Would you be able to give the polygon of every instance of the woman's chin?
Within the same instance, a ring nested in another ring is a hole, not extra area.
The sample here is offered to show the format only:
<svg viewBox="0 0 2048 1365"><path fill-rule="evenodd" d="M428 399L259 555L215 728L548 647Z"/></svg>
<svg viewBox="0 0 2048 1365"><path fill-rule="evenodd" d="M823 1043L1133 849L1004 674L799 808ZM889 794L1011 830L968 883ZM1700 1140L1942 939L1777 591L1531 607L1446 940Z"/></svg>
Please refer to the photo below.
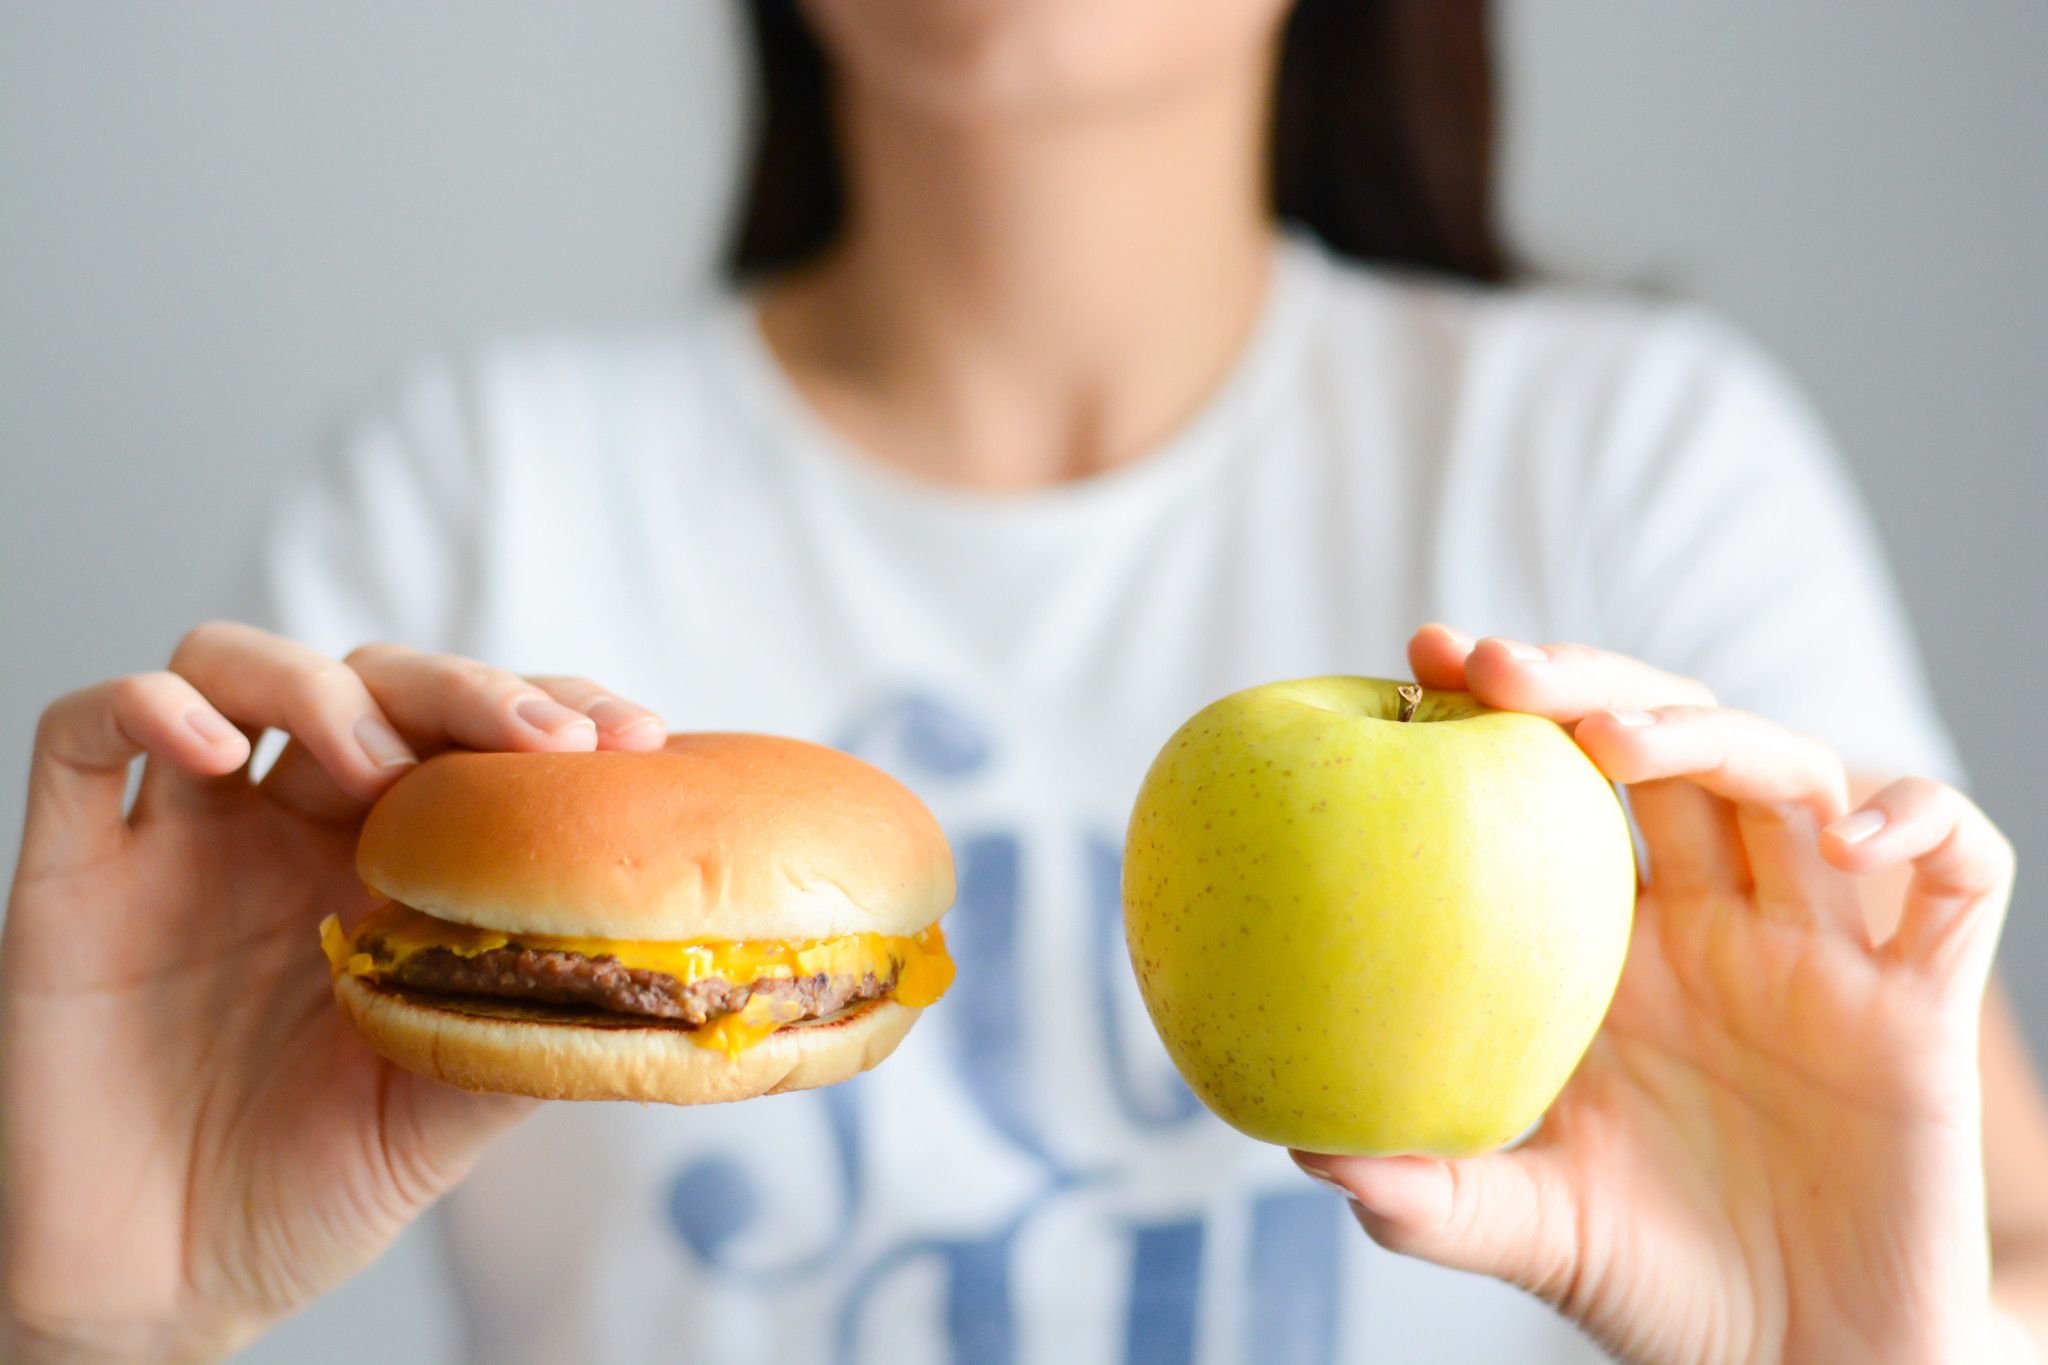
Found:
<svg viewBox="0 0 2048 1365"><path fill-rule="evenodd" d="M865 90L898 104L955 120L1082 117L1139 107L1244 71L1263 72L1265 56L1286 8L1279 0L1210 0L1193 6L1165 0L1037 0L995 4L982 0L872 5L853 0L815 0L804 8L833 65Z"/></svg>

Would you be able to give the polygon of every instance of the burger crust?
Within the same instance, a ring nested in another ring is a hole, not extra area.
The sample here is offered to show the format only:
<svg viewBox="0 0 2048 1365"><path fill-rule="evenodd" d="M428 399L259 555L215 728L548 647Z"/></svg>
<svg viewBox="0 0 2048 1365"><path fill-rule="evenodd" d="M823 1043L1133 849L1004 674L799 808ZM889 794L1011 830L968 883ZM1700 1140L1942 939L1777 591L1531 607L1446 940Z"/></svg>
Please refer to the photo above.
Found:
<svg viewBox="0 0 2048 1365"><path fill-rule="evenodd" d="M629 1100L683 1105L732 1101L837 1083L879 1063L895 1049L921 1011L885 999L864 1004L831 1019L784 1027L735 1057L692 1041L687 1029L623 1015L601 1023L583 1023L501 1002L437 1002L431 997L385 987L345 973L335 977L334 993L346 1017L380 1054L408 1071L464 1089L566 1100Z"/></svg>
<svg viewBox="0 0 2048 1365"><path fill-rule="evenodd" d="M954 874L949 848L931 812L894 778L843 752L797 740L763 735L706 733L671 736L663 751L550 754L448 753L427 760L395 784L372 809L358 841L358 873L372 890L438 918L512 934L674 941L820 939L860 933L913 935L938 919L954 898Z"/></svg>

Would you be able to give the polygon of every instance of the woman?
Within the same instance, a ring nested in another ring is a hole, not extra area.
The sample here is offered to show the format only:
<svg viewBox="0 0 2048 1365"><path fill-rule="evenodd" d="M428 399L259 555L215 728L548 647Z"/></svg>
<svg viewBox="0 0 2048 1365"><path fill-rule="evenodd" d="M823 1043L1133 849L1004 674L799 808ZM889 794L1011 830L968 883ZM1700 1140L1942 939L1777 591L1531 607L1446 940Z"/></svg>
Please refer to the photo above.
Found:
<svg viewBox="0 0 2048 1365"><path fill-rule="evenodd" d="M737 260L745 282L653 336L532 340L428 370L279 521L269 569L280 636L217 625L190 634L169 667L64 698L45 715L4 954L6 1281L11 1360L218 1354L353 1272L443 1192L477 1360L1578 1359L1599 1344L1637 1360L2021 1359L2048 1325L2048 1208L2036 1184L2048 1123L2006 1014L1979 1011L2012 872L2010 847L1961 795L1868 531L1819 433L1773 370L1699 316L1546 292L1479 289L1502 272L1487 215L1488 77L1476 3L989 6L757 3L768 110ZM1371 1243L1284 1156L1222 1130L1173 1081L1137 1009L1116 931L1118 829L1145 760L1177 720L1224 690L1277 676L1399 668L1561 721L1630 793L1648 858L1634 947L1609 1024L1540 1131L1515 1151L1467 1160L1296 1158L1348 1197ZM943 815L961 860L960 989L885 1067L842 1088L714 1111L534 1105L440 1089L383 1065L335 1020L311 926L360 904L348 857L359 812L418 756L447 745L526 750L652 747L663 723L811 734L865 753L909 779ZM293 736L259 789L240 777L255 728ZM149 755L132 815L120 813L125 765Z"/></svg>

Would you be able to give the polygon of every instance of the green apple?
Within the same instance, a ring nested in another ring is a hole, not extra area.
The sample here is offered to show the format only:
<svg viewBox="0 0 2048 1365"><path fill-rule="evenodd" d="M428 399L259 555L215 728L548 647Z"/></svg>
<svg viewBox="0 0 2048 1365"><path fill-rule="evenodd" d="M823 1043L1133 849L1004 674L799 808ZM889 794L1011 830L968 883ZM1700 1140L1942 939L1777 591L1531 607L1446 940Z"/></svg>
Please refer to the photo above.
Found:
<svg viewBox="0 0 2048 1365"><path fill-rule="evenodd" d="M1587 1049L1619 981L1637 886L1630 831L1613 789L1563 729L1545 718L1488 709L1467 695L1366 678L1330 677L1261 685L1221 699L1195 715L1167 742L1142 783L1128 831L1123 887L1127 941L1145 1003L1174 1063L1200 1099L1226 1122L1258 1139L1329 1153L1464 1155L1499 1147L1537 1122Z"/></svg>

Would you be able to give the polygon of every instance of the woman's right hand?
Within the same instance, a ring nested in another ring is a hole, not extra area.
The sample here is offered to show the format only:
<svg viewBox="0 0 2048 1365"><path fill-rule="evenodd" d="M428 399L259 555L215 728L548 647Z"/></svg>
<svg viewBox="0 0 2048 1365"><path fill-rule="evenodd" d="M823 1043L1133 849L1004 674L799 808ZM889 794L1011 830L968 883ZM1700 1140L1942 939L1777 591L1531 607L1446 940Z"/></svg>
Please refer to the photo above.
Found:
<svg viewBox="0 0 2048 1365"><path fill-rule="evenodd" d="M487 1140L529 1109L529 1100L464 1093L398 1070L369 1049L338 1016L315 928L329 912L351 922L371 901L352 871L356 831L366 807L420 757L443 748L531 751L659 748L665 735L658 717L578 679L528 679L468 661L379 644L338 660L245 626L213 623L188 634L165 671L113 680L54 702L39 724L21 854L0 946L0 1359L215 1359L363 1266L470 1167ZM252 738L271 727L292 739L260 784L247 771ZM128 769L146 755L138 796L123 815Z"/></svg>

